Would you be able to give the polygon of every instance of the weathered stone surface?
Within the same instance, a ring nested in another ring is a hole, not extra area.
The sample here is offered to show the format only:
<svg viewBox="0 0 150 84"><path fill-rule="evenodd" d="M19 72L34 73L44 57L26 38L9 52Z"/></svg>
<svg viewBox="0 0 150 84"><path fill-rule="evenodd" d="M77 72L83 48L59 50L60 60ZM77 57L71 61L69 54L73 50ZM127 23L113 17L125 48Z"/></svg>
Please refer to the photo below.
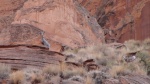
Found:
<svg viewBox="0 0 150 84"><path fill-rule="evenodd" d="M40 68L46 66L44 65L53 64L58 64L58 66L61 61L64 61L65 57L63 55L56 52L48 51L50 50L45 49L45 47L36 46L30 45L13 45L15 46L7 45L3 46L5 45L1 46L0 47L0 63L4 63L12 66L12 68L20 69L22 68L31 67L35 67Z"/></svg>
<svg viewBox="0 0 150 84"><path fill-rule="evenodd" d="M8 27L3 29L0 34L0 44L3 45L18 45L20 44L33 45L43 46L42 41L42 37L40 33L41 31L43 31L38 28L28 24L13 24L15 25L11 25ZM53 41L49 40L48 40L51 45L50 51L51 50L55 51L60 52L62 46L59 44Z"/></svg>
<svg viewBox="0 0 150 84"><path fill-rule="evenodd" d="M85 84L83 83L82 83L75 81L68 80L64 80L63 79L62 84Z"/></svg>
<svg viewBox="0 0 150 84"><path fill-rule="evenodd" d="M100 5L104 4L103 0L78 0L78 1L80 4L81 5L89 11L91 15L96 16L96 13L101 10L99 10ZM109 0L104 0L107 1Z"/></svg>
<svg viewBox="0 0 150 84"><path fill-rule="evenodd" d="M107 43L114 42L114 41L123 42L130 39L142 40L146 38L150 37L150 28L149 30L150 24L150 14L149 10L150 6L150 0L91 0L78 0L82 6L83 5L89 12L90 10L91 14L97 18L98 22L102 27L104 29L105 35L105 39Z"/></svg>
<svg viewBox="0 0 150 84"><path fill-rule="evenodd" d="M103 84L120 84L119 81L120 80L114 79L105 79L107 80L103 80ZM121 84L122 84L122 83L121 82Z"/></svg>
<svg viewBox="0 0 150 84"><path fill-rule="evenodd" d="M34 26L44 31L45 31L45 37L49 40L51 40L62 45L63 46L71 47L72 48L81 47L86 45L90 45L94 43L100 43L104 41L103 34L103 32L101 28L97 22L95 18L91 17L88 12L75 1L73 0L66 0L68 1L62 0L27 0L29 1L25 2L23 8L17 11L15 18L12 24L29 24Z"/></svg>
<svg viewBox="0 0 150 84"><path fill-rule="evenodd" d="M132 76L130 76L120 77L120 83L123 84L149 84L150 82L150 77L138 75L134 76L136 75Z"/></svg>
<svg viewBox="0 0 150 84"><path fill-rule="evenodd" d="M14 16L16 11L21 8L26 0L0 0L0 31L4 28L5 28L10 25L13 20Z"/></svg>

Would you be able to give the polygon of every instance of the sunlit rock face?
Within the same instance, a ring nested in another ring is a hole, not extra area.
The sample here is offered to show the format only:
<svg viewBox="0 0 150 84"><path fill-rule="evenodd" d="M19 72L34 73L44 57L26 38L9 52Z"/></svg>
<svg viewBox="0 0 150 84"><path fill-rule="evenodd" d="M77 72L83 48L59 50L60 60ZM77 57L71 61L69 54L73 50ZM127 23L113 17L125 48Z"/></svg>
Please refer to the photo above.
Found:
<svg viewBox="0 0 150 84"><path fill-rule="evenodd" d="M26 0L0 0L0 31L10 25L13 20L14 16L15 16L15 12L20 8L21 8Z"/></svg>
<svg viewBox="0 0 150 84"><path fill-rule="evenodd" d="M106 42L115 42L113 41L123 42L130 39L142 40L146 38L150 37L150 18L150 10L149 12L150 4L150 0L78 0L78 2L90 12L90 14L97 18L98 22L104 30L105 34L105 38Z"/></svg>
<svg viewBox="0 0 150 84"><path fill-rule="evenodd" d="M86 45L87 46L88 45L100 43L104 42L104 39L103 32L97 21L94 17L91 17L87 10L86 10L78 4L79 3L73 0L29 0L25 2L22 8L17 11L13 22L11 23L14 24L29 24L36 27L45 32L45 38L49 41L52 46L51 50L56 47L52 45L55 44L57 44L57 46L66 46L72 48L82 47Z"/></svg>

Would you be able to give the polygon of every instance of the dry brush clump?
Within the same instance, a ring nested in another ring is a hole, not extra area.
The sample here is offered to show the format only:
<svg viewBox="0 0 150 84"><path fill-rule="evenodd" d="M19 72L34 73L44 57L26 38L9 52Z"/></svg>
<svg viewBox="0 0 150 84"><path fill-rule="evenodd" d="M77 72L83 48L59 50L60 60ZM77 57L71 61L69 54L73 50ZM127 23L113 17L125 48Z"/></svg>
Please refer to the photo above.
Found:
<svg viewBox="0 0 150 84"><path fill-rule="evenodd" d="M35 84L42 83L44 78L43 79L42 71L38 69L34 68L27 68L25 69L16 71L10 74L10 84Z"/></svg>
<svg viewBox="0 0 150 84"><path fill-rule="evenodd" d="M84 68L80 67L77 68L77 67L73 69L71 69L67 68L62 71L62 75L64 79L66 79L70 78L74 76L80 76L84 77L86 74L86 72Z"/></svg>
<svg viewBox="0 0 150 84"><path fill-rule="evenodd" d="M143 49L142 42L141 41L133 40L127 40L129 41L125 41L124 43L126 47L127 51L133 52L142 50Z"/></svg>
<svg viewBox="0 0 150 84"><path fill-rule="evenodd" d="M87 73L87 77L91 78L93 83L91 84L102 84L102 82L105 78L106 79L110 78L110 75L106 73L99 70L93 70L95 71L91 71Z"/></svg>
<svg viewBox="0 0 150 84"><path fill-rule="evenodd" d="M47 74L54 76L59 74L61 70L60 65L46 65L43 69L43 71L46 75Z"/></svg>
<svg viewBox="0 0 150 84"><path fill-rule="evenodd" d="M9 79L9 75L11 72L11 67L8 65L4 64L0 64L0 82L1 80L5 80Z"/></svg>
<svg viewBox="0 0 150 84"><path fill-rule="evenodd" d="M150 38L146 39L143 41L143 47L146 49L150 49Z"/></svg>
<svg viewBox="0 0 150 84"><path fill-rule="evenodd" d="M4 64L0 64L0 78L1 80L6 79L8 78L10 73L11 73L11 67L8 65Z"/></svg>
<svg viewBox="0 0 150 84"><path fill-rule="evenodd" d="M13 84L23 84L24 82L24 76L25 78L24 73L23 71L15 71L17 72L12 72L14 73L10 74L10 83Z"/></svg>
<svg viewBox="0 0 150 84"><path fill-rule="evenodd" d="M25 79L25 83L30 83L35 84L42 83L44 79L43 72L42 70L35 68L30 68L30 67L23 70L25 77L24 81Z"/></svg>

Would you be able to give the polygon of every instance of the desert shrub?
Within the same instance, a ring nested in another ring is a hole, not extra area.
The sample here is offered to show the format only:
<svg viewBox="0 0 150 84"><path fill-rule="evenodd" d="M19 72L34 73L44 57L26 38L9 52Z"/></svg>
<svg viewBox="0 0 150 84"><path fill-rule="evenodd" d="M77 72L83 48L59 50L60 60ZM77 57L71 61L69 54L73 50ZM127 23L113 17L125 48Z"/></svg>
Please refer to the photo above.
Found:
<svg viewBox="0 0 150 84"><path fill-rule="evenodd" d="M74 49L68 49L62 52L63 54L68 55L76 55L77 52L78 54L78 48Z"/></svg>
<svg viewBox="0 0 150 84"><path fill-rule="evenodd" d="M129 41L125 41L124 43L126 47L127 51L133 52L138 51L143 49L143 47L141 41L133 40L127 40Z"/></svg>
<svg viewBox="0 0 150 84"><path fill-rule="evenodd" d="M33 84L42 83L44 78L43 75L42 70L34 68L29 68L29 67L23 70L23 71L25 75L24 80L25 83L28 84L32 83Z"/></svg>
<svg viewBox="0 0 150 84"><path fill-rule="evenodd" d="M45 79L49 80L49 78L50 80L52 76L55 76L60 74L61 69L59 65L46 65L43 69L43 73L45 77Z"/></svg>
<svg viewBox="0 0 150 84"><path fill-rule="evenodd" d="M140 61L140 63L143 63L143 65L147 71L147 74L150 70L150 53L148 51L144 50L142 51L141 51L137 53L137 57L139 57Z"/></svg>
<svg viewBox="0 0 150 84"><path fill-rule="evenodd" d="M103 79L107 79L110 78L110 75L106 73L99 70L96 70L88 72L87 76L91 78L92 78L92 79L94 83L92 84L101 84Z"/></svg>
<svg viewBox="0 0 150 84"><path fill-rule="evenodd" d="M85 60L92 59L94 59L95 63L100 66L104 67L108 69L110 75L114 77L117 77L123 75L134 74L138 74L145 75L146 71L150 70L150 63L149 58L150 56L147 54L150 54L149 52L142 52L144 51L148 49L149 49L150 40L148 39L143 42L134 40L129 40L124 42L124 47L119 48L110 44L111 45L107 44L93 45L85 47L86 48L79 48L75 53L74 51L72 52L74 56L71 60L71 62L75 62L80 63L82 64ZM126 63L126 61L124 61L123 56L128 54L128 53L137 52L136 56L137 56L136 60L132 61L134 62ZM73 76L72 71L67 70L69 71L64 71L65 74L63 75L67 74L67 76ZM99 69L100 70L103 68ZM141 52L143 53L140 53Z"/></svg>
<svg viewBox="0 0 150 84"><path fill-rule="evenodd" d="M87 76L85 82L85 84L95 84L95 82L91 77Z"/></svg>
<svg viewBox="0 0 150 84"><path fill-rule="evenodd" d="M143 45L144 49L150 49L150 38L147 38L149 39L145 39L143 42Z"/></svg>
<svg viewBox="0 0 150 84"><path fill-rule="evenodd" d="M5 64L0 64L0 79L4 79L8 78L11 71L11 67Z"/></svg>
<svg viewBox="0 0 150 84"><path fill-rule="evenodd" d="M109 71L109 73L112 77L116 77L122 75L127 75L128 74L127 67L128 66L122 65L115 65L114 67L113 65Z"/></svg>
<svg viewBox="0 0 150 84"><path fill-rule="evenodd" d="M23 84L24 82L24 76L25 78L24 73L23 71L15 71L17 72L12 72L14 73L10 74L10 78L11 84Z"/></svg>
<svg viewBox="0 0 150 84"><path fill-rule="evenodd" d="M62 71L63 78L67 79L74 76L85 76L86 72L84 68L80 67L76 67L78 68L71 69L67 68Z"/></svg>
<svg viewBox="0 0 150 84"><path fill-rule="evenodd" d="M118 54L117 50L113 48L108 46L105 44L102 45L101 43L100 45L96 45L86 46L88 47L78 49L78 52L74 53L75 52L72 52L74 56L73 58L69 59L69 61L73 62L82 63L87 60L89 59L93 59L99 64L103 63L101 62L103 58L105 60L104 58L109 59L110 58L111 59L116 56L118 55ZM104 65L106 64L105 62Z"/></svg>
<svg viewBox="0 0 150 84"><path fill-rule="evenodd" d="M59 74L61 70L59 65L48 65L44 67L43 70L44 73L52 75L58 75Z"/></svg>
<svg viewBox="0 0 150 84"><path fill-rule="evenodd" d="M128 65L126 70L129 70L131 74L137 74L142 75L146 75L146 71L147 72L145 68L142 64L138 63L136 64L132 63Z"/></svg>
<svg viewBox="0 0 150 84"><path fill-rule="evenodd" d="M95 79L97 78L101 80L104 79L106 79L112 77L108 74L99 70L96 70L88 72L88 74L87 75L92 78Z"/></svg>
<svg viewBox="0 0 150 84"><path fill-rule="evenodd" d="M110 68L109 73L112 74L110 75L114 77L127 75L132 74L146 75L146 70L143 65L143 64L140 63L139 60L135 60L134 62L130 63L123 63L119 65L115 65Z"/></svg>

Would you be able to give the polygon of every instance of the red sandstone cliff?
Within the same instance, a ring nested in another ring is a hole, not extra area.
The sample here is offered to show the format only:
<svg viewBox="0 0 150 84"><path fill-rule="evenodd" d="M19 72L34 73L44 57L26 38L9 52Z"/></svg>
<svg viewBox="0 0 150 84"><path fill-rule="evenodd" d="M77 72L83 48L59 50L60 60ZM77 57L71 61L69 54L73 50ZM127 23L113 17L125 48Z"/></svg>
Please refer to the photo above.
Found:
<svg viewBox="0 0 150 84"><path fill-rule="evenodd" d="M105 36L105 40L107 43L116 41L121 42L130 39L142 40L146 38L150 37L150 29L149 31L150 23L150 13L148 9L150 5L150 0L114 0L91 0L93 1L85 0L76 0L80 3L79 4L75 1L72 0L68 2L66 2L62 0L44 0L40 1L36 0L32 1L28 0L15 1L1 0L0 9L0 32L1 30L0 37L0 44L4 45L11 44L30 44L41 45L40 39L41 37L39 33L41 29L41 31L45 31L45 38L52 44L51 46L51 50L58 51L62 50L62 46L64 46L72 48L80 47L91 44L103 42L104 40L103 32L101 28L102 27L104 31ZM11 32L16 33L14 27L12 32L11 28L13 23L14 24L20 25L19 28L24 34L11 35L13 33ZM39 32L35 33L32 28L23 29L25 28L21 26L23 24L27 24L33 26L34 26L38 29L40 29ZM28 35L27 36L26 32L30 31ZM20 39L17 37L19 37L23 40L18 40ZM100 26L96 23L99 22ZM14 42L14 38L16 39ZM88 11L85 10L87 9Z"/></svg>
<svg viewBox="0 0 150 84"><path fill-rule="evenodd" d="M3 26L6 23L1 23L2 27L0 35L0 43L4 45L8 45L8 44L12 45L17 44L24 44L37 45L41 45L40 42L40 31L44 31L45 33L44 37L48 40L51 45L51 46L50 50L59 52L62 48L62 46L73 48L81 47L97 43L101 43L104 42L104 38L102 29L97 22L97 20L93 17L89 15L88 11L79 5L77 1L69 0L70 1L60 0L29 0L25 2L20 6L18 6L18 10L14 8L14 9L10 7L12 9L7 8L12 12L10 19L12 19L8 24L7 26ZM7 17L1 16L7 19L11 15L7 15ZM30 26L22 26L26 24L27 25L32 25ZM15 26L13 25L19 25L17 26L13 27ZM5 11L4 9L1 11ZM15 2L16 1L12 2L15 3ZM40 29L39 30L39 31L36 30Z"/></svg>
<svg viewBox="0 0 150 84"><path fill-rule="evenodd" d="M25 68L29 66L32 67L42 67L49 64L56 65L60 65L60 63L65 61L66 57L59 52L64 48L77 48L95 44L103 43L106 41L107 43L116 42L123 42L130 39L142 40L146 38L150 37L150 10L149 12L150 4L150 0L0 0L0 63L10 64L12 68L19 69ZM120 83L124 84L133 83L141 83L145 82L145 84L149 84L149 77L145 76L140 76L133 75L129 76L124 76L117 79L118 80L112 79L107 79L102 82L109 84L115 84ZM45 32L44 36L47 41L51 44L50 50L47 50L43 45L41 41L42 36L40 35L41 31ZM90 63L85 67L97 69L97 64L88 62ZM77 66L78 64L70 62L66 62L69 64L75 65Z"/></svg>
<svg viewBox="0 0 150 84"><path fill-rule="evenodd" d="M82 6L84 6L91 14L97 18L98 22L104 30L105 34L105 40L108 42L116 41L120 42L124 42L125 40L134 39L138 40L142 40L146 38L150 37L150 10L149 12L150 4L150 0L91 0L78 0Z"/></svg>

